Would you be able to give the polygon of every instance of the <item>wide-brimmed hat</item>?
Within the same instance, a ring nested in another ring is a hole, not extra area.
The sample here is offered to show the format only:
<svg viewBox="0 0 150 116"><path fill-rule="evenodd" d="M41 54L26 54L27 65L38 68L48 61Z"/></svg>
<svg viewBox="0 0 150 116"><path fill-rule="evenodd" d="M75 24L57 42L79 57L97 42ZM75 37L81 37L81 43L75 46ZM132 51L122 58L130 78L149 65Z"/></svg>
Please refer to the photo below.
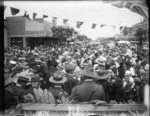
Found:
<svg viewBox="0 0 150 116"><path fill-rule="evenodd" d="M85 70L81 70L81 74L86 76L91 77L97 79L98 79L98 77L96 73L95 73L92 65L90 64L89 64L83 69Z"/></svg>
<svg viewBox="0 0 150 116"><path fill-rule="evenodd" d="M4 86L6 86L11 83L13 82L13 78L8 74L4 74L5 81L4 82Z"/></svg>
<svg viewBox="0 0 150 116"><path fill-rule="evenodd" d="M149 64L146 64L144 68L145 68L145 70L149 71Z"/></svg>
<svg viewBox="0 0 150 116"><path fill-rule="evenodd" d="M96 63L100 65L105 66L105 60L104 62L103 58L99 58L95 60Z"/></svg>
<svg viewBox="0 0 150 116"><path fill-rule="evenodd" d="M60 70L57 70L52 77L49 78L49 81L53 83L63 83L67 81L67 78L65 77L64 76L61 72Z"/></svg>
<svg viewBox="0 0 150 116"><path fill-rule="evenodd" d="M97 71L97 73L99 80L107 79L111 76L107 74L110 72L106 70L105 70L101 70Z"/></svg>

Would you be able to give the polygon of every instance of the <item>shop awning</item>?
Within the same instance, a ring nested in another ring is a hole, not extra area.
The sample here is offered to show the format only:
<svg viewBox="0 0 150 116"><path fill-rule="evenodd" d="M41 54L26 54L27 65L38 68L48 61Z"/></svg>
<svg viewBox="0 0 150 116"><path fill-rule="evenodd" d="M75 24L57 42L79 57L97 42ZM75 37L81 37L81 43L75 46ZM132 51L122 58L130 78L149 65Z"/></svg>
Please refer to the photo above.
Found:
<svg viewBox="0 0 150 116"><path fill-rule="evenodd" d="M142 0L133 0L135 1L127 0L123 0L117 1L119 0L115 0L113 1L107 1L107 3L111 3L112 5L117 7L120 8L126 8L132 11L133 12L138 14L142 16L147 20L149 20L148 11L148 7L146 3L146 1Z"/></svg>

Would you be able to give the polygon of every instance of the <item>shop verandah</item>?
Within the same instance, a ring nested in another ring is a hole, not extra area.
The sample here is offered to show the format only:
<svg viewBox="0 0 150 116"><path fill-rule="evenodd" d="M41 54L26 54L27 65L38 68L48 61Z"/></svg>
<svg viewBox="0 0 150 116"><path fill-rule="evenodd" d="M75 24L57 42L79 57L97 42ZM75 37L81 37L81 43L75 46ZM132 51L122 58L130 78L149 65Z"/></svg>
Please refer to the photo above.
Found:
<svg viewBox="0 0 150 116"><path fill-rule="evenodd" d="M26 40L26 46L31 48L32 49L37 46L44 45L45 46L49 46L58 45L59 44L58 39L59 38L45 37L27 37Z"/></svg>

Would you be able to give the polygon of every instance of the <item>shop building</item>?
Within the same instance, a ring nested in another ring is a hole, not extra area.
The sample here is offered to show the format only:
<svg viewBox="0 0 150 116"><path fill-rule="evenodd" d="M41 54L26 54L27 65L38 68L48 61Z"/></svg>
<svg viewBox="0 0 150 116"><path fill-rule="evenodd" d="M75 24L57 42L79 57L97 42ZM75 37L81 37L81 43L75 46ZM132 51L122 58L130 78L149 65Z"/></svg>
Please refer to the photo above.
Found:
<svg viewBox="0 0 150 116"><path fill-rule="evenodd" d="M8 33L7 36L4 38L5 46L11 46L15 45L24 47L25 49L28 46L32 47L43 44L48 44L50 45L54 43L54 41L57 41L57 38L52 38L52 33L51 29L53 26L53 24L49 22L44 20L43 18L34 19L29 19L25 17L21 16L16 16L18 17L6 17L6 25L7 23L6 30L4 26L5 33L9 32Z"/></svg>

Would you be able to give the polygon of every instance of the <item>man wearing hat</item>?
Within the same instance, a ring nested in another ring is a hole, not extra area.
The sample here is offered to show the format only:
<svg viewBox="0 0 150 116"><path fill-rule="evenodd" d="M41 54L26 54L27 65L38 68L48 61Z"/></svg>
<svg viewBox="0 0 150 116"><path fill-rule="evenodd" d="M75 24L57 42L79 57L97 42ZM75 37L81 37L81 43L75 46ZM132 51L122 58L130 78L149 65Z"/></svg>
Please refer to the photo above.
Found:
<svg viewBox="0 0 150 116"><path fill-rule="evenodd" d="M36 96L34 92L34 89L38 89L40 85L40 78L38 74L34 75L31 79L31 87L30 88L26 90L24 94L26 95L31 94L33 97L33 102L36 101L37 103L38 99L37 101Z"/></svg>
<svg viewBox="0 0 150 116"><path fill-rule="evenodd" d="M101 56L99 58L95 60L95 63L97 63L97 65L94 65L94 69L97 70L102 69L100 70L105 70L105 63L107 59L105 57Z"/></svg>
<svg viewBox="0 0 150 116"><path fill-rule="evenodd" d="M94 100L101 100L105 101L105 93L103 88L102 85L99 85L94 82L94 79L98 79L98 77L96 73L95 73L93 68L91 64L89 64L83 71L82 69L82 73L84 80L84 81L81 85L74 87L71 94L70 99L78 102L88 102Z"/></svg>
<svg viewBox="0 0 150 116"><path fill-rule="evenodd" d="M149 79L146 74L145 70L142 68L139 70L139 75L141 80L149 80Z"/></svg>
<svg viewBox="0 0 150 116"><path fill-rule="evenodd" d="M140 102L141 104L141 100L140 89L141 79L139 77L135 77L134 79L134 83L135 83L132 89L132 96L131 96L133 101L139 104Z"/></svg>
<svg viewBox="0 0 150 116"><path fill-rule="evenodd" d="M16 66L17 62L12 60L9 62L9 66L10 72L11 74L13 70Z"/></svg>
<svg viewBox="0 0 150 116"><path fill-rule="evenodd" d="M110 85L108 81L108 80L110 77L109 73L108 75L109 71L105 70L100 70L97 72L99 79L95 82L98 84L103 86L105 94L106 102L109 103L110 101Z"/></svg>
<svg viewBox="0 0 150 116"><path fill-rule="evenodd" d="M13 78L10 78L12 77L8 74L4 74L4 78L5 80L4 84L5 88L5 109L9 109L11 107L15 105L17 105L18 101L17 101L15 93L13 91L13 86L14 88L13 82Z"/></svg>
<svg viewBox="0 0 150 116"><path fill-rule="evenodd" d="M133 82L132 84L130 77L131 79L131 74L129 70L128 69L125 73L123 81L123 89L125 93L125 101L127 102L131 97L131 92L133 84ZM134 80L133 81L134 83Z"/></svg>
<svg viewBox="0 0 150 116"><path fill-rule="evenodd" d="M73 73L75 69L75 67L74 66L70 64L66 64L65 69L66 73L65 74L65 78L66 76L67 80L64 84L63 87L66 92L70 95L73 88L75 86L79 83L78 82L77 80L73 78Z"/></svg>
<svg viewBox="0 0 150 116"><path fill-rule="evenodd" d="M49 80L52 84L53 83L54 86L48 90L51 92L52 92L53 95L56 103L64 103L64 101L65 103L64 98L67 99L68 97L68 93L67 92L63 90L62 86L67 80L67 79L62 73L60 70L57 70L52 77L49 78Z"/></svg>
<svg viewBox="0 0 150 116"><path fill-rule="evenodd" d="M14 88L14 92L16 92L20 103L24 103L23 95L25 95L26 90L25 90L27 83L28 81L29 83L29 76L26 74L23 73L19 75L16 86Z"/></svg>

